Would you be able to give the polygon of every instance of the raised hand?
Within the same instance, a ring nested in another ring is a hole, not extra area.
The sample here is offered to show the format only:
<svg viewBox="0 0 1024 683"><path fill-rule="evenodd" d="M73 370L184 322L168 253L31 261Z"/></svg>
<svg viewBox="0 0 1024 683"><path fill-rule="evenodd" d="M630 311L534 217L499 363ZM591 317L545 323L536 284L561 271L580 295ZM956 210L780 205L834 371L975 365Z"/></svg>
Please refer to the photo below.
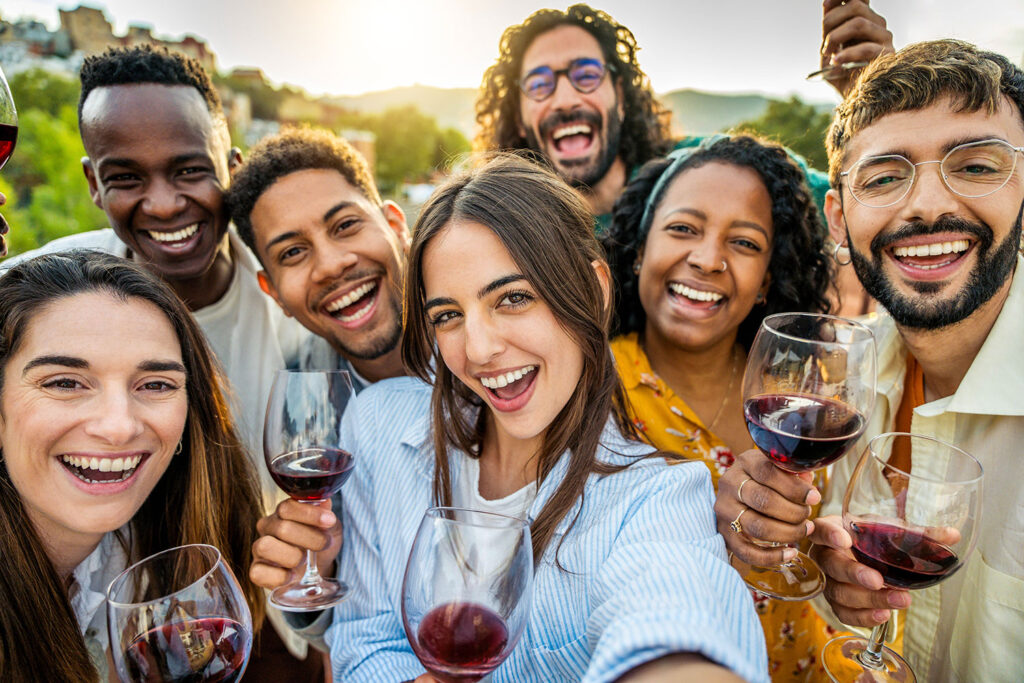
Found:
<svg viewBox="0 0 1024 683"><path fill-rule="evenodd" d="M820 52L822 69L847 63L868 62L880 55L894 52L892 33L888 30L885 19L870 8L868 0L823 0L822 40ZM822 76L844 97L855 80L859 69L835 68Z"/></svg>
<svg viewBox="0 0 1024 683"><path fill-rule="evenodd" d="M330 575L332 565L340 550L342 543L342 527L340 521L331 509L331 501L327 500L316 503L302 503L289 499L281 502L274 513L263 518L256 525L261 536L253 545L253 562L249 572L251 580L261 587L272 589L299 579L303 574L307 550L315 550L318 567L322 573Z"/></svg>

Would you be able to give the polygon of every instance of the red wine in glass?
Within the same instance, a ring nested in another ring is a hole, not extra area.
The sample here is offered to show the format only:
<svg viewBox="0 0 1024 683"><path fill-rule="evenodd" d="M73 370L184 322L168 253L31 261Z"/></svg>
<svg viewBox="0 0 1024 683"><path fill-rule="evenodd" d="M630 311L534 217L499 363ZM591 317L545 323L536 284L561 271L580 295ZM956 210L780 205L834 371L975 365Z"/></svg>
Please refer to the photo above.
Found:
<svg viewBox="0 0 1024 683"><path fill-rule="evenodd" d="M166 623L143 634L130 644L124 654L124 662L132 680L171 683L232 683L240 678L251 641L251 634L238 622L223 617L209 617L186 621Z"/></svg>
<svg viewBox="0 0 1024 683"><path fill-rule="evenodd" d="M495 669L505 658L505 648L508 642L508 630L504 620L493 611L484 606L472 603L452 602L433 608L420 623L413 647L420 660L432 675L445 683L475 683Z"/></svg>
<svg viewBox="0 0 1024 683"><path fill-rule="evenodd" d="M283 454L275 457L270 463L269 470L276 484L296 501L316 501L328 498L340 489L352 472L354 461L352 454L338 448L320 448L314 447Z"/></svg>
<svg viewBox="0 0 1024 683"><path fill-rule="evenodd" d="M16 144L18 132L18 126L0 123L0 169L2 169L13 153Z"/></svg>
<svg viewBox="0 0 1024 683"><path fill-rule="evenodd" d="M845 403L817 396L793 394L768 394L754 397L745 401L744 412L749 433L756 446L781 468L792 473L811 471L827 465L839 459L854 445L864 429L866 421L861 413Z"/></svg>
<svg viewBox="0 0 1024 683"><path fill-rule="evenodd" d="M919 589L928 587L940 582L960 567L958 556L952 549L920 532L897 525L877 522L855 522L850 524L853 541L852 550L858 561L878 571L889 588Z"/></svg>

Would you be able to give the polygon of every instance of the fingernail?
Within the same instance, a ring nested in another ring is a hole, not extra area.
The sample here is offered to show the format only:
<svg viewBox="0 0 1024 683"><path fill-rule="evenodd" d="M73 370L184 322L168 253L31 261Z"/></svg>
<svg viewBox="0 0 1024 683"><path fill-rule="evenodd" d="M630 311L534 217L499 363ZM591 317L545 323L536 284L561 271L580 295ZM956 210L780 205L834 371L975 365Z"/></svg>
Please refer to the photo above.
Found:
<svg viewBox="0 0 1024 683"><path fill-rule="evenodd" d="M811 535L814 530L814 524L811 520L806 520L805 523L806 535Z"/></svg>
<svg viewBox="0 0 1024 683"><path fill-rule="evenodd" d="M890 614L889 610L876 610L872 612L872 619L878 623L882 623L886 621L890 618Z"/></svg>
<svg viewBox="0 0 1024 683"><path fill-rule="evenodd" d="M335 515L329 511L324 511L320 516L320 521L322 525L326 526L330 526L334 524L336 520Z"/></svg>
<svg viewBox="0 0 1024 683"><path fill-rule="evenodd" d="M809 505L814 505L818 504L821 500L821 495L817 489L811 489L805 497L805 503Z"/></svg>
<svg viewBox="0 0 1024 683"><path fill-rule="evenodd" d="M904 592L893 592L889 594L887 601L891 608L902 609L908 607L910 603L910 597L908 593Z"/></svg>
<svg viewBox="0 0 1024 683"><path fill-rule="evenodd" d="M798 551L794 548L787 548L783 550L783 562L789 562L793 560L797 557Z"/></svg>
<svg viewBox="0 0 1024 683"><path fill-rule="evenodd" d="M843 533L838 530L833 530L829 535L831 543L835 546L840 546L843 541Z"/></svg>
<svg viewBox="0 0 1024 683"><path fill-rule="evenodd" d="M868 588L867 584L872 583L871 579L873 578L870 570L866 569L862 569L857 572L857 579L860 584Z"/></svg>

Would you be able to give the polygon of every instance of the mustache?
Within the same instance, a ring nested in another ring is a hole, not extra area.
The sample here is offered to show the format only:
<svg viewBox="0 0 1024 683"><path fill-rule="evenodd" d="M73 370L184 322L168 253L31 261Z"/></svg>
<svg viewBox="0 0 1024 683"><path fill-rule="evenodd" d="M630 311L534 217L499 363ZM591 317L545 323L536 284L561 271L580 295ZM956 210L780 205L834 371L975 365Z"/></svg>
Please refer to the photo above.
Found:
<svg viewBox="0 0 1024 683"><path fill-rule="evenodd" d="M332 296L338 291L346 287L349 283L372 277L383 276L383 272L376 269L365 269L361 271L347 275L326 288L317 295L312 306L315 309L319 309L323 301Z"/></svg>
<svg viewBox="0 0 1024 683"><path fill-rule="evenodd" d="M595 130L599 130L601 125L601 118L599 114L589 110L565 111L560 111L553 112L544 118L538 127L541 139L546 139L555 128L568 124L575 123L584 123L588 124Z"/></svg>
<svg viewBox="0 0 1024 683"><path fill-rule="evenodd" d="M933 223L915 222L908 223L888 232L881 233L873 238L870 244L871 253L876 259L881 257L882 251L900 241L917 236L951 232L964 233L975 237L979 243L980 250L985 251L991 246L994 240L994 234L991 228L983 223L975 223L959 217L949 216L940 218Z"/></svg>

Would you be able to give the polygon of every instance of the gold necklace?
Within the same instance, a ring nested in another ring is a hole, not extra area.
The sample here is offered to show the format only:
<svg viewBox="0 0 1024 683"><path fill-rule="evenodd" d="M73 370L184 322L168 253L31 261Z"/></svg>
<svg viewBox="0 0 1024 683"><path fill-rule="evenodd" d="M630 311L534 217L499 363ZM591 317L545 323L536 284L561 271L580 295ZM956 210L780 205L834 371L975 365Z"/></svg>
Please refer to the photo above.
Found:
<svg viewBox="0 0 1024 683"><path fill-rule="evenodd" d="M731 357L732 363L732 368L729 383L720 405L711 423L707 426L706 431L714 435L714 428L722 414L731 393L736 377L738 365L737 362L737 350L734 344Z"/></svg>

